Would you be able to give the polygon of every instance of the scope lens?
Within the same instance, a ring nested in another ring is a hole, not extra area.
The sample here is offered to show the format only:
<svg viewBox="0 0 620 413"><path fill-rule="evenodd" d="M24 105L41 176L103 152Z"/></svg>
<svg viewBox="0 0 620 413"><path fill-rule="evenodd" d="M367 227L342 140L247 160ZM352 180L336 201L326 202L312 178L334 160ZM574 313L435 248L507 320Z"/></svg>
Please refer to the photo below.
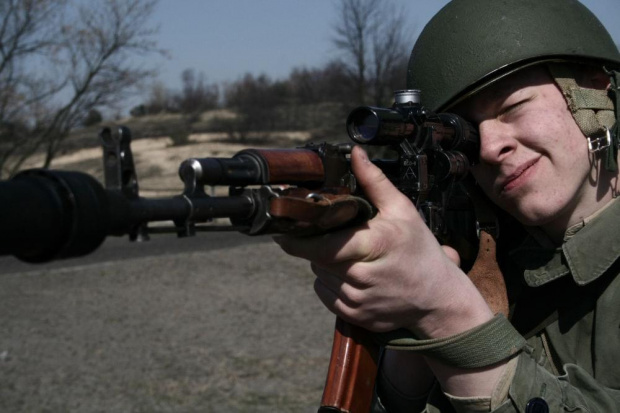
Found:
<svg viewBox="0 0 620 413"><path fill-rule="evenodd" d="M348 129L350 137L355 141L361 143L366 143L374 139L377 135L380 122L376 114L369 110L357 110L350 115L348 123Z"/></svg>

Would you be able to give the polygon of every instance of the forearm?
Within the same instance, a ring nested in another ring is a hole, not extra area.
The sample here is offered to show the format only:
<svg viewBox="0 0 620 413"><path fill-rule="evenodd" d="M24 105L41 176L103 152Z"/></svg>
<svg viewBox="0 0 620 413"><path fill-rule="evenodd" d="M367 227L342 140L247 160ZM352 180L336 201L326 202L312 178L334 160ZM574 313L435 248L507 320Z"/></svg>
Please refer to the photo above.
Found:
<svg viewBox="0 0 620 413"><path fill-rule="evenodd" d="M377 381L377 394L383 406L391 413L397 413L404 412L413 413L421 411L425 408L427 397L435 381L434 377L423 356L413 352L384 349Z"/></svg>
<svg viewBox="0 0 620 413"><path fill-rule="evenodd" d="M433 387L437 381L428 365L428 359L414 352L406 351L386 350L383 355L377 382L377 393L380 405L386 410L377 410L392 413L412 413L424 411L432 391L436 394L442 390L439 386L433 390ZM501 376L490 397L457 397L445 391L447 398L457 412L462 413L490 411L506 401L518 358L511 358L506 370ZM477 378L470 375L467 380L477 380Z"/></svg>
<svg viewBox="0 0 620 413"><path fill-rule="evenodd" d="M447 284L444 293L451 299L436 300L442 304L435 309L418 322L416 336L427 339L438 339L455 336L471 330L490 321L494 316L482 297L468 279L464 275ZM428 365L439 382L443 391L458 397L490 397L504 371L508 359L495 361L489 365L476 368L464 368L450 364L444 360L432 357L427 357ZM464 349L465 354L473 352ZM480 347L486 343L480 343Z"/></svg>
<svg viewBox="0 0 620 413"><path fill-rule="evenodd" d="M492 366L475 369L463 369L447 365L444 363L428 358L428 363L440 384L443 391L451 395L459 397L473 397L486 398L490 399L505 371L508 359Z"/></svg>
<svg viewBox="0 0 620 413"><path fill-rule="evenodd" d="M387 350L384 354L378 382L378 391L381 401L391 413L422 411L431 388L436 379L455 407L460 412L479 411L488 411L494 399L496 404L505 401L512 374L506 374L505 364L509 361L514 368L514 355L523 339L503 317L498 317L472 331L468 331L439 340L421 340L401 339L391 342L392 348L404 348L400 350ZM487 410L477 410L481 407Z"/></svg>

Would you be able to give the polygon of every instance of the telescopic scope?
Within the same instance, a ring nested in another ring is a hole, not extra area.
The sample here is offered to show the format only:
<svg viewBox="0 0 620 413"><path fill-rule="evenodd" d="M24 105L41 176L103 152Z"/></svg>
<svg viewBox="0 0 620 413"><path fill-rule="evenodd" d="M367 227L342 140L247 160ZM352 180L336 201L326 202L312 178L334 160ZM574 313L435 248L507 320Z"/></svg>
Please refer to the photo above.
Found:
<svg viewBox="0 0 620 413"><path fill-rule="evenodd" d="M346 124L348 133L351 139L357 143L369 145L387 145L398 144L404 139L416 134L420 125L416 124L416 118L423 114L420 104L420 90L400 90L395 92L395 103L393 108L383 108L367 106L358 107L349 114Z"/></svg>

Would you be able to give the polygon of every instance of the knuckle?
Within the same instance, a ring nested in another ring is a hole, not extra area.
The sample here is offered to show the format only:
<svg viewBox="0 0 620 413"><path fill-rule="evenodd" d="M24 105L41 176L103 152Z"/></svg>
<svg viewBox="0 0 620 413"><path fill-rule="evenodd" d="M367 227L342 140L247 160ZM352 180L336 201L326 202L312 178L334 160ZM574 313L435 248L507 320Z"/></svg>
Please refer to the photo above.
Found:
<svg viewBox="0 0 620 413"><path fill-rule="evenodd" d="M369 271L363 271L365 272L360 272L357 276L354 281L356 287L360 290L360 294L364 293L365 294L374 287L376 286L377 275L373 272ZM361 267L363 263L359 265Z"/></svg>
<svg viewBox="0 0 620 413"><path fill-rule="evenodd" d="M399 225L392 220L380 220L375 223L364 242L364 248L366 252L366 257L365 261L374 261L384 256L389 252L395 249L395 242L403 239L404 229L402 225Z"/></svg>
<svg viewBox="0 0 620 413"><path fill-rule="evenodd" d="M359 288L364 288L369 286L369 282L372 278L371 275L367 269L364 261L358 261L354 262L351 262L346 269L345 274L345 279L351 284Z"/></svg>
<svg viewBox="0 0 620 413"><path fill-rule="evenodd" d="M363 327L366 322L365 318L364 313L354 308L348 306L343 302L341 301L336 303L335 308L335 313L344 320L352 324L358 325Z"/></svg>
<svg viewBox="0 0 620 413"><path fill-rule="evenodd" d="M365 301L365 297L362 291L354 288L343 288L341 295L342 301L352 308L356 309L362 307Z"/></svg>

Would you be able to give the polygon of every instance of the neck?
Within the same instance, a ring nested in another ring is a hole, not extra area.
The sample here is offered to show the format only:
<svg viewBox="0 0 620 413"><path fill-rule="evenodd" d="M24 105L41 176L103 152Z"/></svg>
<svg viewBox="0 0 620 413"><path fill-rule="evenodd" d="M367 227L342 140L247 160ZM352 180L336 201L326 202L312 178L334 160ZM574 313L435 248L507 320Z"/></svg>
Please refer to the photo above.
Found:
<svg viewBox="0 0 620 413"><path fill-rule="evenodd" d="M572 228L579 225L583 225L599 214L599 212L606 208L618 195L617 187L619 171L611 172L600 168L600 161L599 163L596 176L591 177L590 185L584 185L584 191L576 198L572 204L567 205L565 211L548 223L540 226L554 245L561 245L565 239L567 232Z"/></svg>

